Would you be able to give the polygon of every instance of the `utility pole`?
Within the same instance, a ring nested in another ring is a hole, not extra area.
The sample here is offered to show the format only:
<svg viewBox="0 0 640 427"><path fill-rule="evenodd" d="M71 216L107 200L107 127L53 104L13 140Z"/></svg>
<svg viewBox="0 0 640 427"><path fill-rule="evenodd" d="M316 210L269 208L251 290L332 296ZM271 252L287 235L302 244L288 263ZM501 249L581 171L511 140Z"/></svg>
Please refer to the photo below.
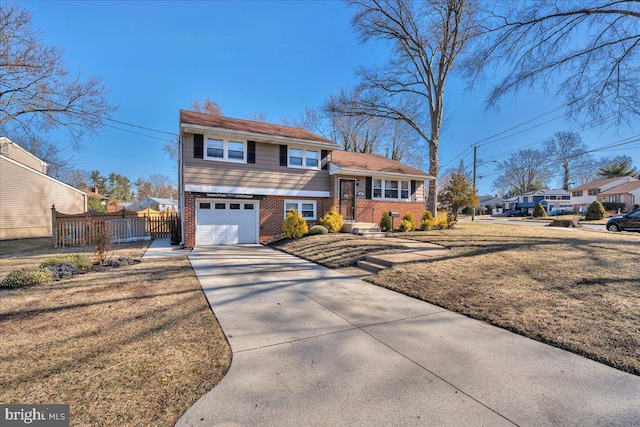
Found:
<svg viewBox="0 0 640 427"><path fill-rule="evenodd" d="M476 190L476 179L477 159L477 145L476 145L472 148L474 149L473 154L473 194L475 194ZM475 207L472 206L472 216L471 220L475 222Z"/></svg>

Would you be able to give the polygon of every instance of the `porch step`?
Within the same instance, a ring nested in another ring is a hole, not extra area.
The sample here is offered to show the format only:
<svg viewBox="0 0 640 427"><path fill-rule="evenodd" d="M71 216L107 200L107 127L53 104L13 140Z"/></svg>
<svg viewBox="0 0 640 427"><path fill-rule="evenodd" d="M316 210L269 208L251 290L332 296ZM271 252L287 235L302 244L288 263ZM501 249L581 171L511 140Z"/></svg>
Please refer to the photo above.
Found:
<svg viewBox="0 0 640 427"><path fill-rule="evenodd" d="M376 229L379 225L374 223L358 222L345 222L342 229L343 232L353 233L355 229L356 230L359 229L362 231L370 229Z"/></svg>
<svg viewBox="0 0 640 427"><path fill-rule="evenodd" d="M364 260L362 260L357 262L357 266L360 268L377 273L378 272L383 270L387 268L387 266L382 265L371 262Z"/></svg>

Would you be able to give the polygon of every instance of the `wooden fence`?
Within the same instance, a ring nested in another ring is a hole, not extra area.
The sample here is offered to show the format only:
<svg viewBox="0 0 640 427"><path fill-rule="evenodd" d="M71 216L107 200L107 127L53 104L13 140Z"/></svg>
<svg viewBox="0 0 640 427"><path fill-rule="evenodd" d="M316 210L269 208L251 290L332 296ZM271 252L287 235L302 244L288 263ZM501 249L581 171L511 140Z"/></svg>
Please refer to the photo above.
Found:
<svg viewBox="0 0 640 427"><path fill-rule="evenodd" d="M160 237L169 237L174 229L179 226L179 219L176 213L161 216L147 217L139 217L138 213L124 210L113 213L104 213L88 212L83 214L69 215L57 212L52 205L52 238L54 247L80 246L93 244L100 233L104 231L110 234L113 242L121 242L152 239Z"/></svg>

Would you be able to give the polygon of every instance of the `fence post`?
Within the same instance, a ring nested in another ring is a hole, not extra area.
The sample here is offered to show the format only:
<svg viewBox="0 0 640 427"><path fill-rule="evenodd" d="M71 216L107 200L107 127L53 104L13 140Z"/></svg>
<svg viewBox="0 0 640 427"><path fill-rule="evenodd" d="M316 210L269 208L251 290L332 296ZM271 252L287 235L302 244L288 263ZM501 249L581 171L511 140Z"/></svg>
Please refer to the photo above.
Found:
<svg viewBox="0 0 640 427"><path fill-rule="evenodd" d="M56 243L57 241L57 235L56 216L55 205L52 205L51 209L52 213L52 238L53 248L57 247Z"/></svg>

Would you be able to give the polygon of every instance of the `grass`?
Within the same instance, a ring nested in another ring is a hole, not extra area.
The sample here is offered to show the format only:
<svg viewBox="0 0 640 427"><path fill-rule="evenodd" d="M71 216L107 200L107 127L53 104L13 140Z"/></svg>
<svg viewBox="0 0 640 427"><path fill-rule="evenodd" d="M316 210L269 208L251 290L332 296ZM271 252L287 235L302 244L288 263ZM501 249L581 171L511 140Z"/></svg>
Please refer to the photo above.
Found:
<svg viewBox="0 0 640 427"><path fill-rule="evenodd" d="M482 222L462 222L451 230L405 233L401 237L443 245L451 249L448 254L429 261L399 265L367 278L371 282L473 317L540 341L574 352L634 374L640 374L640 258L640 234L616 233L550 228L537 228ZM358 260L350 251L364 252L366 247L393 246L390 240L377 241L342 235L308 237L299 241L280 243L279 248L331 267L346 265Z"/></svg>
<svg viewBox="0 0 640 427"><path fill-rule="evenodd" d="M366 239L355 235L343 233L309 236L302 239L290 240L281 240L271 244L272 247L331 268L339 268L353 266L360 260L364 260L367 255L400 252L407 247L396 239L391 238L379 239Z"/></svg>
<svg viewBox="0 0 640 427"><path fill-rule="evenodd" d="M0 401L4 403L70 403L72 424L82 426L141 425L172 426L187 409L222 378L230 365L231 353L225 338L203 294L187 257L150 259L132 266L88 272L67 280L16 290L0 290L0 328L2 332L0 367ZM93 248L68 248L57 250L38 244L21 242L0 256L0 279L9 270L24 266L36 266L46 259L70 253L92 254ZM148 241L117 245L114 256L141 258Z"/></svg>

